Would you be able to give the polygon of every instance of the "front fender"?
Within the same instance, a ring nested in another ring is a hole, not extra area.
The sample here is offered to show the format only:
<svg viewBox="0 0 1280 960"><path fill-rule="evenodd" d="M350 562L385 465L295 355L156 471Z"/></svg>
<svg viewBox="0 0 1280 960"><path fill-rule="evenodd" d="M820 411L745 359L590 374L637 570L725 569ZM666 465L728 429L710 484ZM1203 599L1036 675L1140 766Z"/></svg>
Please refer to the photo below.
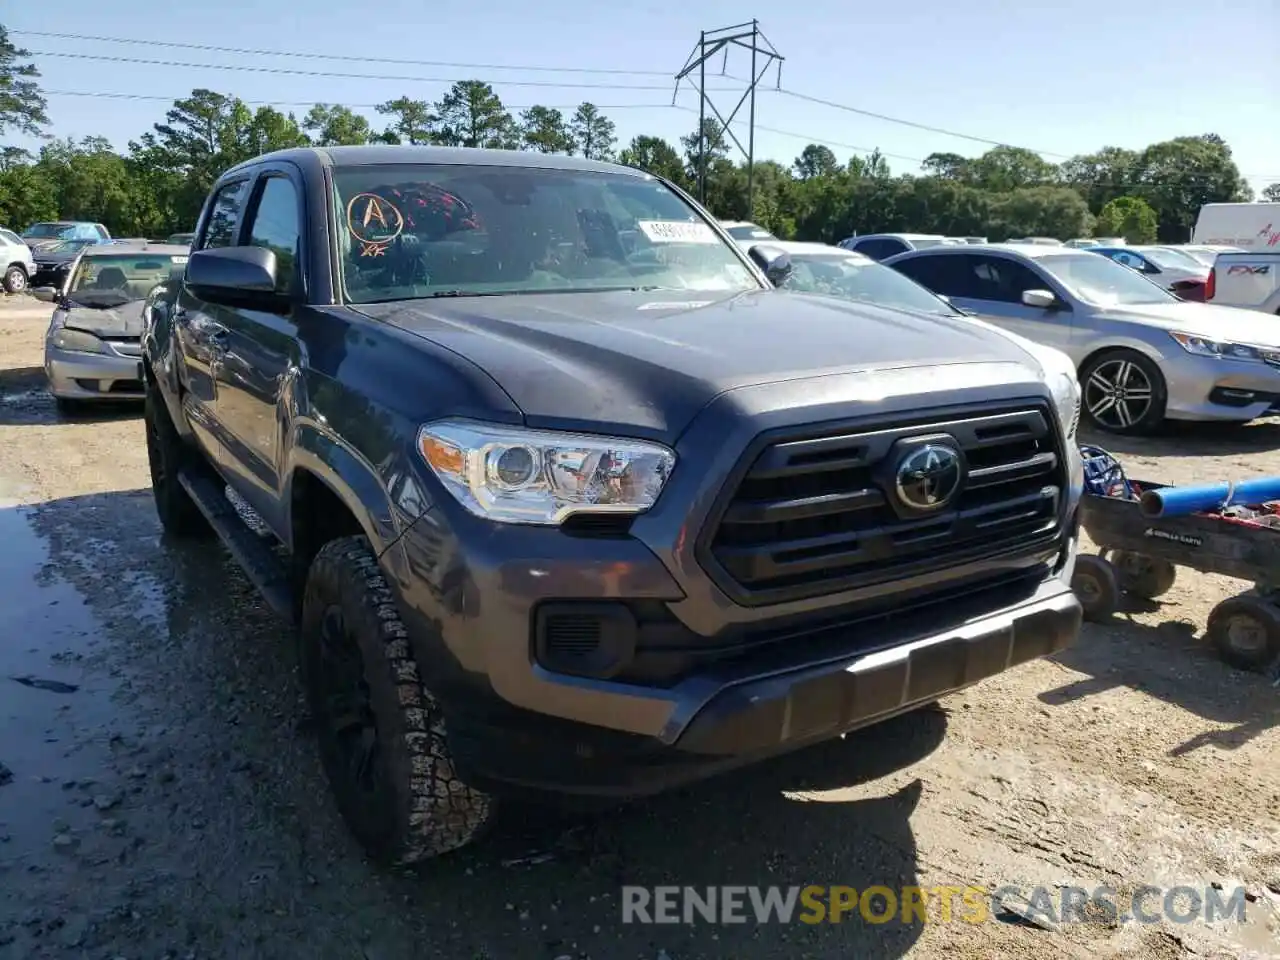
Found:
<svg viewBox="0 0 1280 960"><path fill-rule="evenodd" d="M284 493L287 503L292 503L294 477L298 470L305 470L329 488L354 516L373 546L375 554L380 555L397 540L408 520L416 519L416 514L408 517L394 506L386 484L377 468L352 447L314 422L303 421L295 423L290 445Z"/></svg>
<svg viewBox="0 0 1280 960"><path fill-rule="evenodd" d="M190 439L191 433L181 406L181 394L180 361L171 316L173 303L157 296L145 309L141 351L147 368L164 400L170 419L180 436Z"/></svg>

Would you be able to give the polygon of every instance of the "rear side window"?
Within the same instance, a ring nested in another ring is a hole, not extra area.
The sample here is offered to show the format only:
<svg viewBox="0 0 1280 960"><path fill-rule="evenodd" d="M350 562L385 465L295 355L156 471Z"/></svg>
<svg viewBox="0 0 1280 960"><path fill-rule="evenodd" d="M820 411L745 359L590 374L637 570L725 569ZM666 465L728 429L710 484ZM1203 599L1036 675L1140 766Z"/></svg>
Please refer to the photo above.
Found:
<svg viewBox="0 0 1280 960"><path fill-rule="evenodd" d="M0 229L0 239L9 244L21 245L23 242L17 235L7 230Z"/></svg>
<svg viewBox="0 0 1280 960"><path fill-rule="evenodd" d="M970 263L977 258L958 255L937 255L933 256L918 256L893 264L892 267L934 292L948 297L979 298L979 292L974 281Z"/></svg>
<svg viewBox="0 0 1280 960"><path fill-rule="evenodd" d="M287 293L293 288L300 233L298 193L292 181L283 176L271 176L263 181L251 222L248 243L272 251L276 256L278 271L277 292Z"/></svg>
<svg viewBox="0 0 1280 960"><path fill-rule="evenodd" d="M239 181L223 186L216 194L201 244L200 249L220 248L235 245L236 239L236 227L243 202L247 181Z"/></svg>
<svg viewBox="0 0 1280 960"><path fill-rule="evenodd" d="M908 247L899 240L883 239L870 239L860 243L855 243L853 249L876 260L883 260L889 257L906 251Z"/></svg>

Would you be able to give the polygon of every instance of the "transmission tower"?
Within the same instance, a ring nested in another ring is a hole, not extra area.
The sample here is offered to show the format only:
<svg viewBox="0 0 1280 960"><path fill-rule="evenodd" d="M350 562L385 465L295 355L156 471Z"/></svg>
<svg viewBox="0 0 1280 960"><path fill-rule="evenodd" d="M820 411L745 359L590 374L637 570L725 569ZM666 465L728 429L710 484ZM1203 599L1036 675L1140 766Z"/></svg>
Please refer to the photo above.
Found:
<svg viewBox="0 0 1280 960"><path fill-rule="evenodd" d="M726 134L744 155L747 162L748 220L753 216L754 195L753 190L754 139L757 87L771 66L776 65L776 85L780 88L781 65L784 59L760 30L757 19L749 22L715 30L701 32L699 40L680 71L675 75L676 85L672 101L674 106L682 80L688 80L699 92L697 196L700 203L706 204L707 130L707 109L714 115L718 125L717 139ZM726 118L716 106L707 92L706 84L707 62L718 54L722 54L720 75L726 75L729 49L732 45L750 52L751 68L749 85ZM749 111L747 144L745 148L730 126L744 103L749 101Z"/></svg>

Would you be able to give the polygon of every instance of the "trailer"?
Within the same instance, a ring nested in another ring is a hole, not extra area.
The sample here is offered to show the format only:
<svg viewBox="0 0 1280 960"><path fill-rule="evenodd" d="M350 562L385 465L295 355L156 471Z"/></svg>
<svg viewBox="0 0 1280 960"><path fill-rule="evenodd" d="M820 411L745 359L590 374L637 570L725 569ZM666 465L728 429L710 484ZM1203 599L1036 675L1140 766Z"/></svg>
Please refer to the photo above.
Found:
<svg viewBox="0 0 1280 960"><path fill-rule="evenodd" d="M1149 519L1142 511L1134 493L1171 488L1165 483L1125 479L1104 493L1085 491L1080 508L1080 526L1099 550L1098 554L1078 556L1072 584L1084 608L1085 619L1096 621L1108 619L1119 607L1125 594L1153 600L1174 589L1180 569L1216 574L1253 584L1250 588L1217 604L1208 617L1207 634L1222 660L1240 669L1265 672L1280 660L1280 524L1207 513Z"/></svg>

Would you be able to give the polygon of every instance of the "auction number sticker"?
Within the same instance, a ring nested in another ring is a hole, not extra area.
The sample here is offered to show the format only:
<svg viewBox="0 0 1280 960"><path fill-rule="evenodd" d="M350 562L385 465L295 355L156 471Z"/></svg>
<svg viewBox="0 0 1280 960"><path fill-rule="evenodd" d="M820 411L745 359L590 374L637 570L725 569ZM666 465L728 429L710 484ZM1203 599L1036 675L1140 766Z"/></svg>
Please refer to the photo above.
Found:
<svg viewBox="0 0 1280 960"><path fill-rule="evenodd" d="M187 263L189 258L186 256L173 256L172 259L172 263L176 265L182 265Z"/></svg>
<svg viewBox="0 0 1280 960"><path fill-rule="evenodd" d="M721 242L707 224L690 221L673 221L639 220L636 225L652 243L688 243L717 244Z"/></svg>

